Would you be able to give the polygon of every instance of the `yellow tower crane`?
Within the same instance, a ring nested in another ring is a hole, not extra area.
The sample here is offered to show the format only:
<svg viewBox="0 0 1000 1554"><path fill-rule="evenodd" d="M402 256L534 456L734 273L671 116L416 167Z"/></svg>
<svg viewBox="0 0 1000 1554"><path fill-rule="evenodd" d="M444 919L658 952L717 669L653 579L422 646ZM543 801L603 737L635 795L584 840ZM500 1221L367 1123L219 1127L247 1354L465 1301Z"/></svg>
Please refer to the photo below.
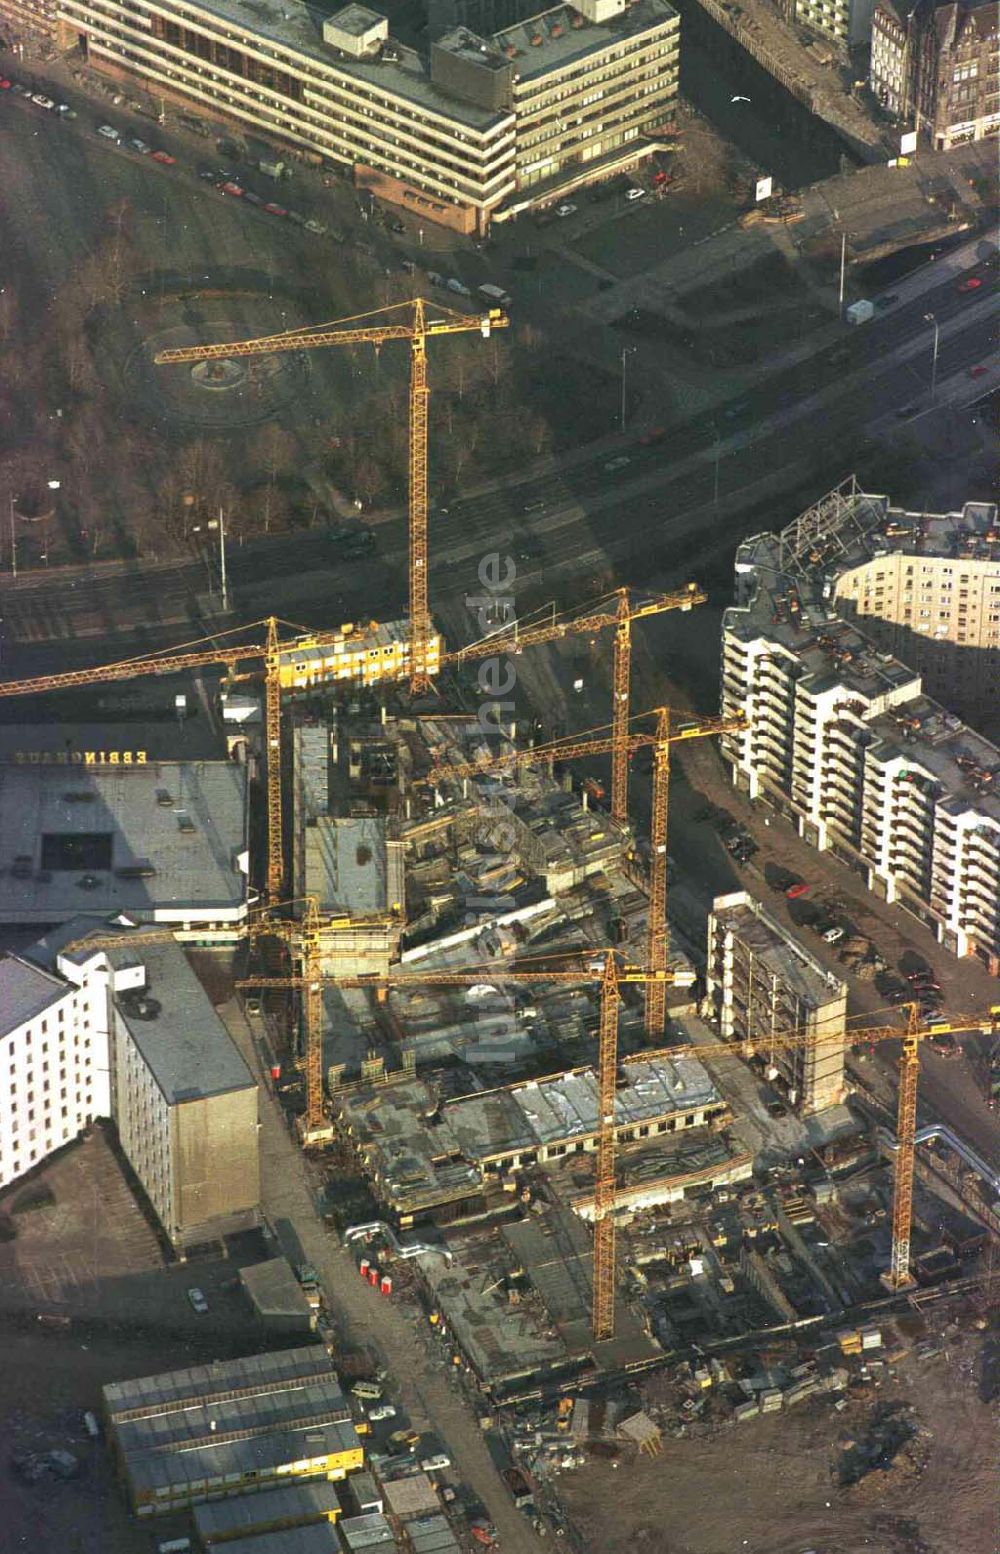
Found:
<svg viewBox="0 0 1000 1554"><path fill-rule="evenodd" d="M755 1034L727 1041L665 1048L644 1054L647 1059L685 1057L711 1061L733 1056L748 1060L758 1051L801 1050L838 1041L901 1041L899 1075L890 1267L882 1278L890 1292L903 1291L911 1285L910 1260L920 1049L923 1039L933 1035L979 1032L995 1037L1000 1024L1000 1004L983 1013L951 1015L945 1025L921 1026L917 1004L908 1006L905 1030L894 1024L851 1028L839 1036L803 1030ZM592 1325L595 1339L614 1335L616 1163L617 1138L613 1121L618 1055L618 1003L621 984L673 981L669 972L661 976L620 962L615 951L596 951L575 958L575 964L554 969L549 964L490 967L490 979L560 982L598 979L601 991L599 1033L597 1147L595 1186L595 1233ZM238 988L301 988L307 983L310 1002L305 1021L308 1122L321 1127L325 1120L322 1077L322 1035L319 1009L322 986L372 988L382 997L388 987L468 985L482 981L482 971L423 973L394 972L387 976L323 977L319 972L319 941L323 925L313 900L309 900L301 928L304 976L251 976L237 981ZM79 947L106 948L175 938L170 930L138 928L123 934L86 936L65 946L64 953ZM272 932L283 938L289 925L267 912L244 928L251 937Z"/></svg>
<svg viewBox="0 0 1000 1554"><path fill-rule="evenodd" d="M224 666L234 678L240 665L255 660L262 663L265 688L265 731L267 814L267 896L274 902L281 896L285 874L282 813L281 760L281 654L294 649L299 638L280 641L278 619L272 616L244 627L159 652L90 668L10 681L0 681L0 697L29 695L150 676L166 675L203 667ZM333 645L341 640L340 633L310 633L304 640L311 646ZM234 638L262 629L263 640L238 641Z"/></svg>
<svg viewBox="0 0 1000 1554"><path fill-rule="evenodd" d="M673 723L671 709L662 707L636 717L657 719L654 730L618 730L614 724L610 736L596 729L581 736L555 741L493 759L440 767L429 774L429 782L451 777L458 779L520 763L533 764L541 761L570 760L607 753L627 771L630 756L641 747L653 747L653 765L650 832L649 896L646 963L652 977L646 991L645 1030L652 1041L663 1031L666 1010L665 977L668 954L667 897L668 882L667 851L671 744L740 730L746 724L742 716L701 718L686 715Z"/></svg>
<svg viewBox="0 0 1000 1554"><path fill-rule="evenodd" d="M627 739L630 720L631 660L631 630L633 622L673 610L686 611L707 601L707 596L695 583L689 583L683 588L632 604L628 589L623 587L613 591L606 606L599 605L579 615L521 628L516 624L445 656L441 661L459 663L503 653L517 654L527 647L562 640L571 635L590 634L615 628L612 685L613 694L611 815L621 825L628 820L628 787L629 773Z"/></svg>
<svg viewBox="0 0 1000 1554"><path fill-rule="evenodd" d="M409 593L411 661L411 688L416 694L430 689L427 655L431 629L428 574L428 412L430 392L427 374L427 338L475 331L488 338L495 329L506 327L509 319L497 308L472 317L435 304L431 310L425 299L417 298L340 320L260 338L224 343L167 349L156 354L153 361L159 365L188 363L364 343L380 346L391 340L408 340L411 348L409 396Z"/></svg>
<svg viewBox="0 0 1000 1554"><path fill-rule="evenodd" d="M618 1060L619 987L626 983L646 983L662 979L638 967L620 964L614 951L602 951L573 957L573 966L490 967L490 976L498 981L521 980L564 983L596 978L600 984L600 1011L598 1067L598 1111L595 1130L596 1149L592 1313L592 1331L596 1341L610 1338L614 1334L616 1157L615 1097ZM374 988L382 997L387 989L410 986L468 986L483 981L481 969L463 972L391 972L384 978L365 976L317 978L310 988L308 976L251 976L238 980L237 987L301 989L317 997L323 984L346 988ZM317 1054L307 1062L307 1075L320 1061L321 1046L317 1043ZM665 984L673 980L667 971L661 977Z"/></svg>

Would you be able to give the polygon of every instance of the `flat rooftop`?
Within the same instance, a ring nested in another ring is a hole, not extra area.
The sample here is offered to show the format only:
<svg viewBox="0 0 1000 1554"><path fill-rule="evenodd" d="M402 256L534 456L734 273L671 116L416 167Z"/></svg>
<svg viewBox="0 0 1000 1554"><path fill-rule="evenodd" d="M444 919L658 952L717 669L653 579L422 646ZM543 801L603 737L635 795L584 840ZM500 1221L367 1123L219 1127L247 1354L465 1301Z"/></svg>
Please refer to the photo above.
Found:
<svg viewBox="0 0 1000 1554"><path fill-rule="evenodd" d="M887 498L860 492L849 483L833 492L781 532L755 535L738 546L735 568L738 592L744 603L724 612L725 629L744 642L766 641L777 644L801 669L801 681L814 695L839 686L868 703L864 723L880 737L872 753L883 762L898 758L943 788L937 799L952 813L977 812L1000 824L1000 749L963 724L962 720L922 693L920 675L891 654L883 652L854 625L835 616L833 592L837 578L861 562L898 548L926 559L930 555L991 561L1000 555L1000 521L995 504L969 503L958 513L920 516L890 507Z"/></svg>
<svg viewBox="0 0 1000 1554"><path fill-rule="evenodd" d="M175 1104L255 1087L257 1083L190 966L183 950L176 944L143 944L141 938L117 953L142 962L148 974L144 991L118 993L114 1006L168 1103Z"/></svg>
<svg viewBox="0 0 1000 1554"><path fill-rule="evenodd" d="M0 868L3 874L0 921L7 923L55 923L80 914L105 917L121 911L146 920L167 916L241 918L246 908L247 785L245 769L232 762L153 763L123 765L0 765Z"/></svg>
<svg viewBox="0 0 1000 1554"><path fill-rule="evenodd" d="M516 24L496 34L493 41L503 50L514 49L512 59L517 77L525 83L563 68L588 54L609 48L615 43L636 38L640 34L671 22L679 23L678 13L664 0L638 0L608 22L597 24L588 22L572 6L562 5L551 8L524 22Z"/></svg>
<svg viewBox="0 0 1000 1554"><path fill-rule="evenodd" d="M336 1487L327 1480L286 1486L197 1504L192 1509L196 1530L203 1543L252 1534L254 1530L272 1523L287 1522L290 1526L297 1520L309 1520L321 1517L333 1522L340 1514L340 1501Z"/></svg>
<svg viewBox="0 0 1000 1554"><path fill-rule="evenodd" d="M431 84L429 70L419 53L391 39L398 58L373 62L350 59L322 41L322 23L329 15L298 0L210 0L191 0L192 9L233 24L241 30L274 43L279 59L283 54L294 70L299 59L311 66L320 65L333 83L348 77L405 101L413 101L446 124L459 123L473 129L486 130L510 115L485 110L444 96Z"/></svg>
<svg viewBox="0 0 1000 1554"><path fill-rule="evenodd" d="M448 1239L455 1260L446 1268L438 1259L427 1259L423 1271L454 1336L487 1388L498 1395L536 1376L592 1374L604 1368L617 1368L651 1359L657 1351L625 1301L616 1300L614 1339L597 1343L591 1333L592 1281L592 1232L570 1209L559 1205L499 1227ZM524 1285L530 1285L537 1299L525 1298Z"/></svg>
<svg viewBox="0 0 1000 1554"><path fill-rule="evenodd" d="M803 1004L816 1009L846 993L846 985L831 974L770 916L762 906L742 891L738 896L716 897L712 909L720 928L730 931L752 952L757 963L767 969L773 977L794 993Z"/></svg>
<svg viewBox="0 0 1000 1554"><path fill-rule="evenodd" d="M240 1280L260 1317L291 1317L310 1322L311 1310L302 1287L286 1257L277 1257L240 1269Z"/></svg>
<svg viewBox="0 0 1000 1554"><path fill-rule="evenodd" d="M320 815L306 828L303 840L305 877L304 894L316 896L321 912L347 913L357 917L377 915L402 905L401 869L391 858L387 843L387 822L382 816L336 817Z"/></svg>
<svg viewBox="0 0 1000 1554"><path fill-rule="evenodd" d="M123 1453L128 1456L150 1453L184 1452L215 1443L212 1438L216 1433L223 1442L230 1433L245 1432L249 1437L266 1436L292 1429L348 1423L352 1415L339 1384L327 1380L308 1385L226 1400L218 1399L171 1413L116 1423L116 1438Z"/></svg>
<svg viewBox="0 0 1000 1554"><path fill-rule="evenodd" d="M483 1160L512 1150L589 1139L596 1133L598 1122L598 1092L595 1072L589 1068L541 1080L518 1083L506 1090L456 1099L442 1108L442 1117L469 1157ZM625 1062L620 1066L624 1081L615 1091L615 1121L622 1129L721 1102L721 1095L698 1058L694 1057Z"/></svg>

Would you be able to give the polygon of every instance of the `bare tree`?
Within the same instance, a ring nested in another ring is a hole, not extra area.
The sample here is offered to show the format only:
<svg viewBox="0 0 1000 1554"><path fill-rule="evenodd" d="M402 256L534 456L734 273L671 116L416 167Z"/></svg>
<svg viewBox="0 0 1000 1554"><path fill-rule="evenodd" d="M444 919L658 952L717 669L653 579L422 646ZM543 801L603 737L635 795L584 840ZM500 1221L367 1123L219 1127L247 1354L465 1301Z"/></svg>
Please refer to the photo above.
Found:
<svg viewBox="0 0 1000 1554"><path fill-rule="evenodd" d="M262 508L263 528L265 533L270 532L271 512L275 496L275 488L278 476L289 471L293 464L297 448L296 440L279 422L270 421L263 429L257 443L257 451L259 463L266 477Z"/></svg>

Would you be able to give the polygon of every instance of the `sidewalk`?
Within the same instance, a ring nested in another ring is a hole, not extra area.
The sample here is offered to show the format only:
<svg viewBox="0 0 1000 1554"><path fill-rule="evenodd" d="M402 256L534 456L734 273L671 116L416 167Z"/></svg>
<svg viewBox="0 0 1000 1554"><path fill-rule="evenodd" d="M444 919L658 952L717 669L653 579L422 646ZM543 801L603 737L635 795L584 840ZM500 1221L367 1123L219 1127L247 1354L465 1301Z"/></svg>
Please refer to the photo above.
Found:
<svg viewBox="0 0 1000 1554"><path fill-rule="evenodd" d="M515 1508L496 1471L481 1429L463 1395L447 1348L436 1345L419 1313L397 1301L383 1299L360 1278L353 1257L324 1226L317 1208L317 1185L308 1161L289 1132L279 1104L261 1070L246 1021L239 1006L232 1002L222 1012L228 1028L253 1068L260 1085L260 1149L264 1215L277 1234L280 1250L295 1263L309 1261L317 1269L336 1328L352 1347L371 1347L379 1354L389 1374L388 1388L392 1401L404 1408L414 1429L435 1431L443 1438L457 1475L485 1506L506 1554L541 1554L541 1544L526 1517Z"/></svg>

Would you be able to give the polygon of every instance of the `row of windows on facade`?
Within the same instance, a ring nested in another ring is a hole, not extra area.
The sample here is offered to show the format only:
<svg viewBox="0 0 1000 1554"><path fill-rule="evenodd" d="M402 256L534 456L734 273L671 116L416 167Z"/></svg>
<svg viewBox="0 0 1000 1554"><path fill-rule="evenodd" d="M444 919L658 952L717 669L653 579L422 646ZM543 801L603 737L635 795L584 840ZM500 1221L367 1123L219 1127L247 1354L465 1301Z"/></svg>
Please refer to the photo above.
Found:
<svg viewBox="0 0 1000 1554"><path fill-rule="evenodd" d="M39 1060L43 1077L49 1072L49 1059L52 1054L52 1048L48 1042L42 1042L36 1053L31 1043L25 1042L25 1052L20 1053L16 1044L12 1044L7 1060L7 1067L12 1078L16 1076L19 1058L23 1056L31 1064ZM71 1036L63 1036L59 1054L63 1054L71 1041L76 1050L87 1051L91 1046L91 1038L82 1036L82 1032L90 1031L90 1019L84 1019L80 1024L80 1030L74 1031ZM30 1067L23 1082L31 1083L33 1079L33 1071Z"/></svg>
<svg viewBox="0 0 1000 1554"><path fill-rule="evenodd" d="M303 125L269 110L259 116L268 119L273 126L296 135ZM252 98L253 94L244 94L240 97L217 88L211 81L205 83L213 99L238 106L244 103L247 97ZM461 181L436 169L436 182L459 194L466 192ZM145 62L132 51L109 42L106 46L107 52L116 54L141 67ZM381 138L388 144L402 151L410 150L397 137L383 133ZM368 144L363 148L371 160L378 160L378 154L374 145ZM172 71L159 72L170 79L178 79L183 83L185 78ZM357 113L377 119L378 115L360 107ZM416 163L414 169L407 174L416 181L420 181ZM316 113L318 129L329 129ZM308 114L311 110L303 108L303 115ZM306 122L305 128L315 127ZM356 145L351 153L358 151ZM410 155L416 154L411 150Z"/></svg>
<svg viewBox="0 0 1000 1554"><path fill-rule="evenodd" d="M12 1152L8 1169L16 1176L29 1169L50 1153L54 1145L50 1142L44 1145L36 1141L27 1145L23 1152ZM88 1110L77 1115L73 1128L64 1130L67 1139L75 1133L89 1126L94 1120L93 1114ZM31 1139L36 1136L32 1132Z"/></svg>
<svg viewBox="0 0 1000 1554"><path fill-rule="evenodd" d="M284 71L271 72L271 79L266 79L268 68L223 40L215 39L154 16L151 30L154 37L172 47L301 102L303 86L309 86L312 90L349 91L351 98L361 98L376 104L380 111L400 111L400 104L393 99L368 90L354 78L349 84L319 76L304 82ZM573 95L583 82L613 79L615 75L634 73L634 66L627 56L645 48L650 63L677 53L677 39L675 34L657 47L647 38L638 40L615 53L615 60L621 62L596 70L592 64L583 66L567 79L554 94L543 85L538 88L546 101ZM468 143L476 143L457 130L451 133L453 138ZM245 45L256 47L256 40L243 39ZM109 16L114 17L116 8L109 7ZM407 104L403 111L412 111Z"/></svg>
<svg viewBox="0 0 1000 1554"><path fill-rule="evenodd" d="M406 101L372 91L356 80L307 79L304 83L290 76L273 83L263 80L260 74L233 68L232 61L213 60L210 49L228 47L204 38L205 49L195 49L165 37L159 39L183 54L188 54L243 78L296 102L305 115L313 111L302 101L303 87L320 95L327 93L334 95L333 107L354 108L359 114L365 111L355 106L359 101L373 104L377 112L365 116L382 118L386 114L404 115L411 128L415 123L413 105ZM185 79L185 73L164 68L162 58L154 56L147 60L141 50L137 52L115 40L124 39L124 44L146 44L149 35L144 31L137 35L129 28L112 30L108 28L102 34L108 48L139 65L147 64L168 79ZM482 142L457 127L447 129L422 121L419 126L423 136L433 142L440 141L438 148L443 151L456 142L467 149L477 150ZM232 102L247 100L275 108L263 94L246 92L227 98ZM204 78L207 72L195 65L193 74ZM338 92L344 101L336 100Z"/></svg>

